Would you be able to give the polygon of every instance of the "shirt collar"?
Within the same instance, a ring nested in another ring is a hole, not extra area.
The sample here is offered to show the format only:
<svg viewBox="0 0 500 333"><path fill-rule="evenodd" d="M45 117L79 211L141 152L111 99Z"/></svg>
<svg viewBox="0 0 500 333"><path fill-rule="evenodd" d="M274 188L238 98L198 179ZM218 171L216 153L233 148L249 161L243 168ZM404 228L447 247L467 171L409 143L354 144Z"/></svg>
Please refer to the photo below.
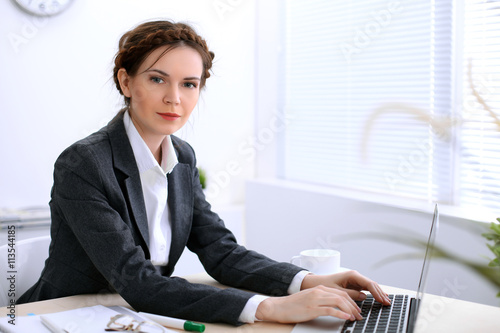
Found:
<svg viewBox="0 0 500 333"><path fill-rule="evenodd" d="M177 157L170 135L167 135L162 142L162 160L160 166L135 127L131 119L127 110L124 115L123 119L126 132L132 148L140 174L153 168L158 167L162 169L165 174L169 174L178 163Z"/></svg>

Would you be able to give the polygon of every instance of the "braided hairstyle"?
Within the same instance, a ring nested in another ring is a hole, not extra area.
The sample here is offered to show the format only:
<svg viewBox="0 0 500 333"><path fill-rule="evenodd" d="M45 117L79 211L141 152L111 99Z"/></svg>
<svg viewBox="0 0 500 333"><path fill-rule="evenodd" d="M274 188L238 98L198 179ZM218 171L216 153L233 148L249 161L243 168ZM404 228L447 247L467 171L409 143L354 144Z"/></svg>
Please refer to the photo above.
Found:
<svg viewBox="0 0 500 333"><path fill-rule="evenodd" d="M202 59L203 67L203 71L200 83L200 89L204 87L206 79L210 77L210 70L212 66L212 61L214 57L214 53L209 50L205 40L198 35L193 28L186 24L182 23L175 23L168 21L163 20L159 21L152 21L144 23L125 33L119 40L119 48L114 60L115 66L113 72L113 78L116 86L121 95L123 95L117 76L120 69L124 68L129 76L134 76L143 62L152 52L160 47L167 46L167 48L158 58L155 63L166 53L171 50L178 47L185 46L191 47L199 53ZM125 96L125 103L128 107L130 103L130 98Z"/></svg>

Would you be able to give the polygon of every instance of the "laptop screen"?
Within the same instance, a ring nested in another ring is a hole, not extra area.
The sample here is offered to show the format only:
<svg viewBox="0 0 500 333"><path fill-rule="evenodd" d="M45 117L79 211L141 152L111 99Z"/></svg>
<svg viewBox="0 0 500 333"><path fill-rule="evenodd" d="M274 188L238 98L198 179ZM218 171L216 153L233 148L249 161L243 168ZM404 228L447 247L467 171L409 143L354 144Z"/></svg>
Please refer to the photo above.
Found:
<svg viewBox="0 0 500 333"><path fill-rule="evenodd" d="M432 255L439 222L439 215L437 203L435 206L433 218L429 234L425 253L420 277L416 295L417 300L421 300L424 292L429 268ZM417 312L418 308L420 302L417 302Z"/></svg>

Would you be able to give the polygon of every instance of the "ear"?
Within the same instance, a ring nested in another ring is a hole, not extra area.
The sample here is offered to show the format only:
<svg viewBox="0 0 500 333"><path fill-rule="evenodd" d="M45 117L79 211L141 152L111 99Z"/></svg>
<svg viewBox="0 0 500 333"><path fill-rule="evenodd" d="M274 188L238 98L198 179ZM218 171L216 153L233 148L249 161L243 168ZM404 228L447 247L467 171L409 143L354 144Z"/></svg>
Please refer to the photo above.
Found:
<svg viewBox="0 0 500 333"><path fill-rule="evenodd" d="M130 82L130 78L125 69L124 68L120 68L117 74L118 82L119 80L120 87L124 96L130 98L131 96Z"/></svg>

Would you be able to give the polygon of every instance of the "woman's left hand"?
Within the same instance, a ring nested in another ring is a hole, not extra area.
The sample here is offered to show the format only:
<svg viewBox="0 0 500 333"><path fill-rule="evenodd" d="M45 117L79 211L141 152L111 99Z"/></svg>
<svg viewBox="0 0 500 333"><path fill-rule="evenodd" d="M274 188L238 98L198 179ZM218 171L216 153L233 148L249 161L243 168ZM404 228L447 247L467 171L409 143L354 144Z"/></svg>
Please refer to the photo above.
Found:
<svg viewBox="0 0 500 333"><path fill-rule="evenodd" d="M326 287L334 288L342 290L348 293L351 298L356 301L360 301L365 299L366 295L360 291L365 290L370 292L376 300L384 305L390 305L390 301L387 295L377 283L360 274L356 271L348 271L327 275L320 275L308 274L304 279L301 286L301 290L308 289L317 286L322 285Z"/></svg>

